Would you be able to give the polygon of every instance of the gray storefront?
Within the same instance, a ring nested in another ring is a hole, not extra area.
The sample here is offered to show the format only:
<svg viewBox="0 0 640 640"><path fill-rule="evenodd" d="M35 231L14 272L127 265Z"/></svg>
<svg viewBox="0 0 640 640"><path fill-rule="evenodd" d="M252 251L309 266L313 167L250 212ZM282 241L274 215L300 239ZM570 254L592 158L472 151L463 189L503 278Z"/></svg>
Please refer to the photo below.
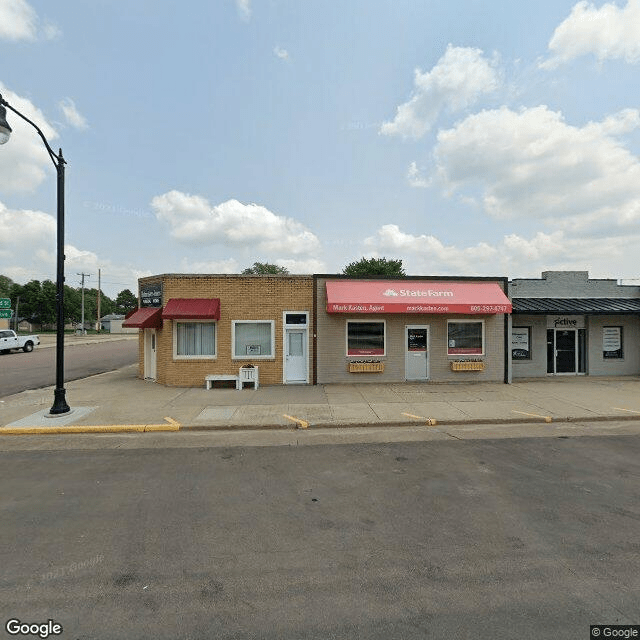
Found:
<svg viewBox="0 0 640 640"><path fill-rule="evenodd" d="M551 375L640 375L640 287L619 284L613 279L589 279L587 271L547 271L538 279L515 279L509 282L509 293L513 307L511 322L511 362L513 378L540 377Z"/></svg>
<svg viewBox="0 0 640 640"><path fill-rule="evenodd" d="M315 313L314 325L315 351L315 383L366 383L492 381L507 382L509 359L507 336L509 313L512 307L506 295L507 278L448 278L408 277L392 279L380 278L353 278L337 275L315 275L314 279Z"/></svg>

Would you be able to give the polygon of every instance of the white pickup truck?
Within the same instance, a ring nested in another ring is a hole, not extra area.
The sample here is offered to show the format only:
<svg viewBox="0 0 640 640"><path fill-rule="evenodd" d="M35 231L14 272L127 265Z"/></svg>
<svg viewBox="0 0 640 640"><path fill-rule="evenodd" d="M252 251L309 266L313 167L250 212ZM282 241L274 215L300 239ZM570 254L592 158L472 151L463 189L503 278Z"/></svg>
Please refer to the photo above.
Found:
<svg viewBox="0 0 640 640"><path fill-rule="evenodd" d="M21 349L25 352L31 352L35 345L39 345L40 341L38 335L19 336L12 330L0 330L0 353L6 353L13 349Z"/></svg>

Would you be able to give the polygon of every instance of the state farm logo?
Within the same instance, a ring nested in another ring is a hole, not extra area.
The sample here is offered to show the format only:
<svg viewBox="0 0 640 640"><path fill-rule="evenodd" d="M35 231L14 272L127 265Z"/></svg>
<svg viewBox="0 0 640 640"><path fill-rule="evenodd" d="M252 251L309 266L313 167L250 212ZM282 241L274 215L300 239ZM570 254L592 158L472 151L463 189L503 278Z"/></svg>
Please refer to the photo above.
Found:
<svg viewBox="0 0 640 640"><path fill-rule="evenodd" d="M454 297L453 291L426 289L401 289L398 291L390 288L382 293L383 296L390 297Z"/></svg>

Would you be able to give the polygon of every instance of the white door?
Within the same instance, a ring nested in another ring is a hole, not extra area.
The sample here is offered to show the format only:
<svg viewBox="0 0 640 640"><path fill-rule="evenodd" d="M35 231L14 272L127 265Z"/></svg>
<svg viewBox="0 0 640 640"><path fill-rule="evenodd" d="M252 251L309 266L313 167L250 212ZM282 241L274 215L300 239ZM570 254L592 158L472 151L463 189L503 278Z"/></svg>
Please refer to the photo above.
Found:
<svg viewBox="0 0 640 640"><path fill-rule="evenodd" d="M428 326L424 325L405 325L405 376L406 380L427 380L429 376L428 363Z"/></svg>
<svg viewBox="0 0 640 640"><path fill-rule="evenodd" d="M156 329L144 329L144 378L147 379L156 380Z"/></svg>
<svg viewBox="0 0 640 640"><path fill-rule="evenodd" d="M286 329L285 344L285 379L286 383L307 383L307 329Z"/></svg>

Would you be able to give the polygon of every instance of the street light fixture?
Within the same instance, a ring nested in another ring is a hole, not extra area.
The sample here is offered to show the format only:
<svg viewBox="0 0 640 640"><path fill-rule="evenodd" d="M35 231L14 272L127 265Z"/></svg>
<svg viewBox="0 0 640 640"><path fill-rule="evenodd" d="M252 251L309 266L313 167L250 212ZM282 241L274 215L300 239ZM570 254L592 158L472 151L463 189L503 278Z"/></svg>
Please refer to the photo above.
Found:
<svg viewBox="0 0 640 640"><path fill-rule="evenodd" d="M9 140L12 130L6 119L6 107L35 128L41 138L56 169L57 175L57 265L56 308L57 326L56 337L56 386L54 392L54 401L49 413L55 415L69 412L70 408L66 401L66 391L64 387L64 262L64 192L65 162L61 149L55 154L39 127L33 122L9 104L0 93L0 144L4 144Z"/></svg>

